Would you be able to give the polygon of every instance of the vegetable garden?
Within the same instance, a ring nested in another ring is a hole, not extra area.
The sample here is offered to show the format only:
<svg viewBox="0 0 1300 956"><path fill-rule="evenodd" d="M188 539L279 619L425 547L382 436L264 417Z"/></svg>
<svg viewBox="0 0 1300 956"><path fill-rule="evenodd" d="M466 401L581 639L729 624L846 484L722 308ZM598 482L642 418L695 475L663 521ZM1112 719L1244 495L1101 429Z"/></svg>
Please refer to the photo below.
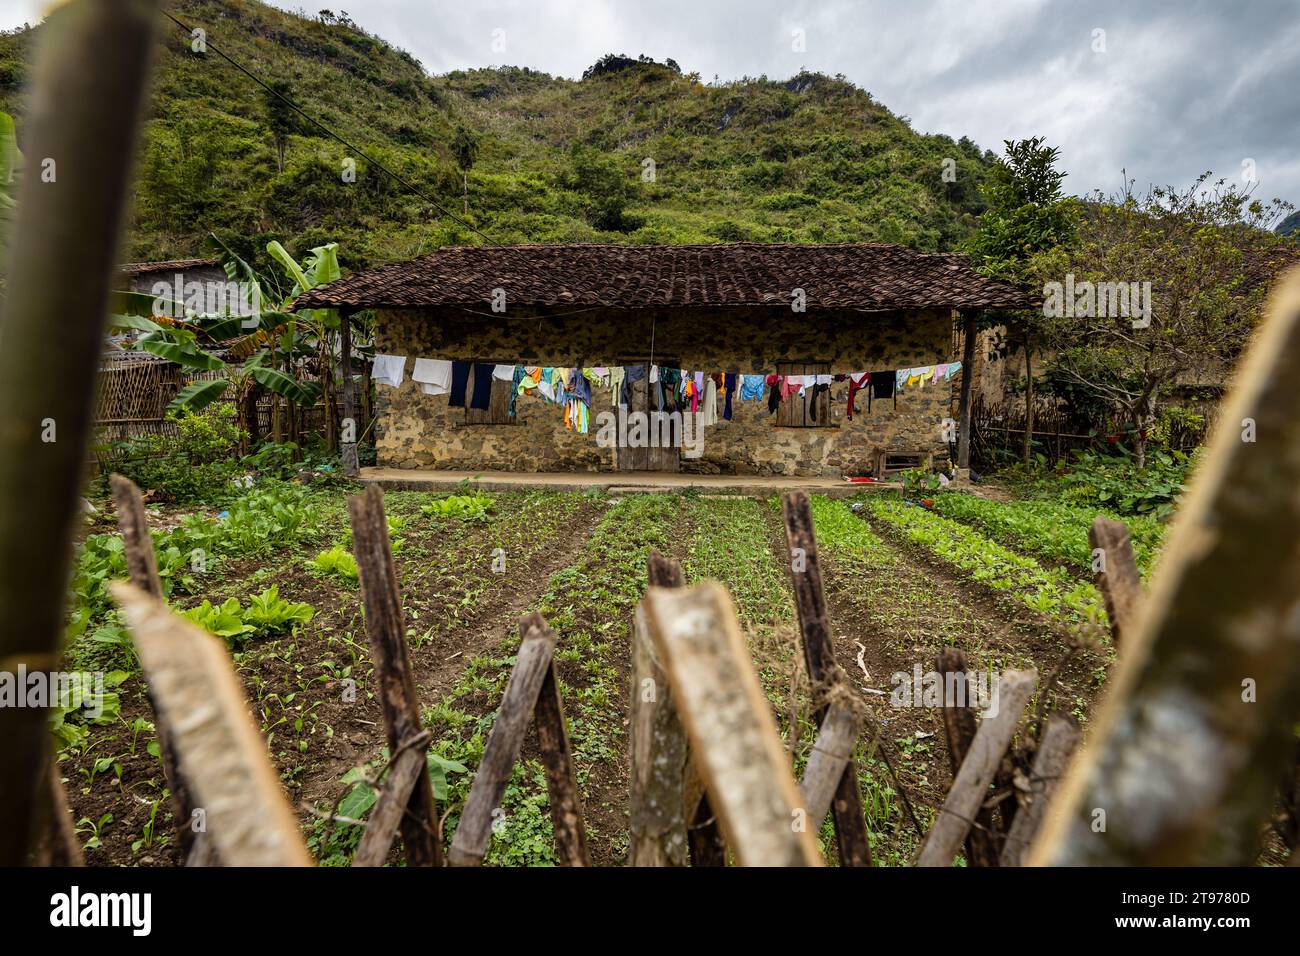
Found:
<svg viewBox="0 0 1300 956"><path fill-rule="evenodd" d="M386 506L422 723L431 734L427 766L451 841L519 646L515 621L539 611L559 636L555 657L593 864L618 865L628 857L628 714L632 611L646 589L646 555L653 549L681 562L687 583L715 579L730 589L763 687L797 775L805 767L817 732L811 690L800 665L784 535L777 501L726 496L529 492L487 494L468 488L453 496L390 491ZM866 702L873 732L861 736L855 760L876 865L906 864L935 816L950 781L939 711L890 706L897 675L930 668L944 646L960 648L974 671L1034 667L1044 676L1038 694L1086 723L1112 657L1104 611L1091 579L1086 510L1043 502L1000 502L957 493L940 493L932 511L887 492L812 502L840 666ZM149 515L162 586L173 609L225 641L311 852L324 865L348 865L376 799L375 774L388 762L341 481L331 478L307 486L262 477L228 503L151 506ZM153 719L127 633L104 585L126 576L126 558L106 507L89 519L72 587L68 651L71 667L107 672L112 689L101 714L70 706L56 716L60 769L88 863L160 865L179 861ZM506 825L495 829L484 861L490 865L552 865L556 857L535 740L515 764L501 804ZM1144 569L1158 554L1162 525L1131 524ZM823 854L833 860L834 835L829 817L818 835Z"/></svg>

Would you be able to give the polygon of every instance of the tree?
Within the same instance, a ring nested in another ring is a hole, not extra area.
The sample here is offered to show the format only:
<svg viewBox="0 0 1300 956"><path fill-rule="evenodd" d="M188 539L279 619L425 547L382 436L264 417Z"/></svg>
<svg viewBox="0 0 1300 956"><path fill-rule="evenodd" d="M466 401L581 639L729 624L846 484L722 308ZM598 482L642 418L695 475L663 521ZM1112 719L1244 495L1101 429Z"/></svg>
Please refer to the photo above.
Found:
<svg viewBox="0 0 1300 956"><path fill-rule="evenodd" d="M1005 140L1006 157L999 160L981 190L988 204L979 228L966 246L981 274L1011 283L1027 291L1037 291L1034 260L1041 255L1074 240L1079 207L1075 199L1063 195L1061 187L1066 174L1057 168L1059 149L1045 145L1041 136L1019 141ZM1005 324L1013 333L1024 355L1026 419L1022 458L1026 465L1031 459L1034 389L1033 350L1040 333L1041 315L1022 310L1015 312L988 312L983 319L986 327Z"/></svg>
<svg viewBox="0 0 1300 956"><path fill-rule="evenodd" d="M1267 284L1259 274L1271 250L1287 242L1267 231L1290 207L1276 199L1267 204L1251 199L1250 192L1220 180L1210 185L1208 172L1188 188L1158 187L1137 195L1130 180L1115 196L1094 195L1076 247L1043 257L1035 264L1048 292L1044 313L1054 375L1104 400L1131 424L1138 466L1145 466L1148 433L1161 403L1177 384L1209 377L1224 378L1253 329Z"/></svg>
<svg viewBox="0 0 1300 956"><path fill-rule="evenodd" d="M263 101L266 112L266 125L271 134L277 155L277 168L280 173L284 171L288 137L297 130L297 112L289 105L291 85L285 80L276 80L270 83L270 89L263 92Z"/></svg>
<svg viewBox="0 0 1300 956"><path fill-rule="evenodd" d="M462 171L464 195L464 211L468 215L468 172L476 163L479 153L479 143L477 137L463 125L458 125L452 143L452 150L457 166Z"/></svg>

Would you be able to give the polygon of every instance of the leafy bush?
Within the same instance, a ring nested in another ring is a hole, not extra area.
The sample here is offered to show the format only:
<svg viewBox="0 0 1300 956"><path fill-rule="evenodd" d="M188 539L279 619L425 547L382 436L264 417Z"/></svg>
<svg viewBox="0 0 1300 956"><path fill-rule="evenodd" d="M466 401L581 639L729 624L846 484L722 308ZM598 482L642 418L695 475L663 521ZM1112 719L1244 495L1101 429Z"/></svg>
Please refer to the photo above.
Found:
<svg viewBox="0 0 1300 956"><path fill-rule="evenodd" d="M1148 515L1161 519L1170 516L1186 489L1189 473L1194 464L1194 458L1178 451L1157 451L1148 455L1145 468L1138 468L1134 457L1127 453L1119 456L1103 455L1089 450L1077 454L1075 459L1055 481L1055 494L1062 501L1107 509L1121 516Z"/></svg>
<svg viewBox="0 0 1300 956"><path fill-rule="evenodd" d="M238 453L244 434L236 423L236 409L232 403L213 403L197 414L186 411L169 414L168 418L175 426L175 434L145 435L110 444L101 459L106 471L115 471L128 477L144 490L153 492L156 499L180 503L220 500L238 493L232 481L243 472Z"/></svg>

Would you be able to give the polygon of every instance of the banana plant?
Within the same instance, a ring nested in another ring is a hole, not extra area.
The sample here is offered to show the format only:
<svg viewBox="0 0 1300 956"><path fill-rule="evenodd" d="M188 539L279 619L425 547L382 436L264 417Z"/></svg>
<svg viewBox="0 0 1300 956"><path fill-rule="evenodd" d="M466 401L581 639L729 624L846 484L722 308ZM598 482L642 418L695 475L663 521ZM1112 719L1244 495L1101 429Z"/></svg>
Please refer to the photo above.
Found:
<svg viewBox="0 0 1300 956"><path fill-rule="evenodd" d="M228 277L252 291L258 304L275 301L273 309L259 308L255 316L197 313L175 304L183 316L160 315L155 297L143 293L119 292L114 294L112 327L141 333L135 346L187 368L207 372L225 371L224 375L198 380L179 390L168 409L198 411L222 397L233 387L241 393L253 382L299 405L313 404L320 393L320 384L300 381L279 366L292 367L292 359L309 351L321 353L321 369L332 369L332 333L338 330L339 316L335 310L304 310L301 314L284 311L296 296L307 289L340 277L336 243L314 248L301 266L276 240L268 244L267 251L294 284L286 296L274 279L262 276L217 237L211 237L222 252L222 265ZM233 366L209 350L212 344L237 339L227 349L239 362Z"/></svg>

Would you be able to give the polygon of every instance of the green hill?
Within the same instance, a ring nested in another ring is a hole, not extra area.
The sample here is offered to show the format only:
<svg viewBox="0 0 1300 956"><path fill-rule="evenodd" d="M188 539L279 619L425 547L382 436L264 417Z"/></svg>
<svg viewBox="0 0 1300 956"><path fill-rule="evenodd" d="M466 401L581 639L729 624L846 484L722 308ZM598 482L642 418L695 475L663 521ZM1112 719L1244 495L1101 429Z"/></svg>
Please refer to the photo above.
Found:
<svg viewBox="0 0 1300 956"><path fill-rule="evenodd" d="M429 76L412 56L338 18L307 19L247 0L177 0L167 9L264 81L277 84L309 113L452 212L463 215L462 180L451 147L459 126L478 140L478 158L469 173L469 222L496 242L884 241L948 250L969 231L982 205L977 188L993 158L968 140L921 134L844 79L803 73L787 81L748 79L713 86L668 64L610 56L575 81L508 66ZM296 116L281 170L264 89L212 51L194 53L189 34L162 18L141 162L139 190L125 256L132 259L177 258L202 252L205 235L216 232L251 254L276 237L295 252L336 239L348 267L415 255L440 244L485 241L351 151ZM16 115L22 143L23 82L35 30L0 34L0 108ZM356 161L356 182L344 182L345 160ZM942 176L946 159L954 160L955 182Z"/></svg>

